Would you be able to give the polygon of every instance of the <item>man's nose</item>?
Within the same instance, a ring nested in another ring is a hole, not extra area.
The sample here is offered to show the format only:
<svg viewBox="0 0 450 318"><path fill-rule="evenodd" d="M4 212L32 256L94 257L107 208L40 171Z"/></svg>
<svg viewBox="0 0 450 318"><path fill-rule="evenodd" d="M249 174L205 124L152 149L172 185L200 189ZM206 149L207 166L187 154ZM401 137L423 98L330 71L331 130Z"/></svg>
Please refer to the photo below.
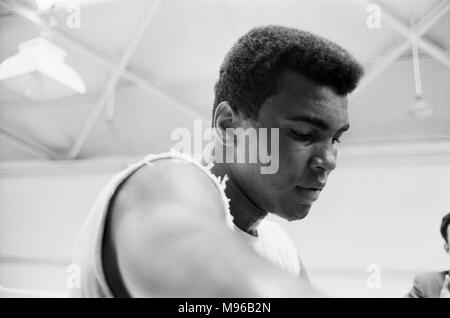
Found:
<svg viewBox="0 0 450 318"><path fill-rule="evenodd" d="M336 165L337 154L337 150L334 144L330 143L325 144L327 145L322 145L318 147L311 158L310 163L310 168L318 172L324 171L329 172L335 169Z"/></svg>

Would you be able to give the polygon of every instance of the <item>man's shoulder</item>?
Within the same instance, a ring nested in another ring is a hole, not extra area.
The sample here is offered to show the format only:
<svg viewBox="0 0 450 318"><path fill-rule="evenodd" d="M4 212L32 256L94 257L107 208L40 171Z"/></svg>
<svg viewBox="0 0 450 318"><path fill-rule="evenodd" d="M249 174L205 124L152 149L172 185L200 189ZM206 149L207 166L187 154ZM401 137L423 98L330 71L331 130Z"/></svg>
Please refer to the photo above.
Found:
<svg viewBox="0 0 450 318"><path fill-rule="evenodd" d="M442 271L443 272L430 272L424 273L419 275L415 278L413 287L409 293L408 297L419 298L439 298L442 287L444 283L445 275L446 272Z"/></svg>
<svg viewBox="0 0 450 318"><path fill-rule="evenodd" d="M426 272L415 277L413 285L406 297L415 298L435 298L439 297L443 284L445 275L446 272Z"/></svg>
<svg viewBox="0 0 450 318"><path fill-rule="evenodd" d="M445 278L445 274L448 272L443 271L439 272L435 271L437 272L427 272L419 275L415 277L416 282L417 282L423 285L431 284L435 283L438 284L442 284Z"/></svg>
<svg viewBox="0 0 450 318"><path fill-rule="evenodd" d="M192 160L187 160L183 157L171 156L166 156L144 164L131 174L120 188L117 194L116 206L120 206L122 202L126 202L134 204L145 203L153 204L164 201L169 202L192 203L204 205L216 204L222 204L221 200L219 188L215 185L214 176L204 167Z"/></svg>
<svg viewBox="0 0 450 318"><path fill-rule="evenodd" d="M141 165L132 173L116 191L114 200L110 203L108 220L106 227L113 242L131 242L131 236L136 244L150 240L148 232L159 233L170 232L174 233L188 226L195 226L206 220L212 221L220 221L228 216L226 206L219 189L205 171L195 163L177 158L169 157L164 157Z"/></svg>
<svg viewBox="0 0 450 318"><path fill-rule="evenodd" d="M150 250L153 255L161 255L169 259L177 257L167 251L168 246L173 247L173 252L200 234L205 233L210 226L220 231L226 228L225 221L227 216L223 201L215 182L199 164L176 157L160 157L156 160L143 161L134 166L132 172L116 191L114 200L111 202L105 227L104 248L105 264L109 264L111 271L119 272L121 276L129 278L124 284L128 287L131 282L136 282L146 277L149 267L153 266L153 277L158 277L154 258L149 256ZM179 249L180 254L185 252Z"/></svg>

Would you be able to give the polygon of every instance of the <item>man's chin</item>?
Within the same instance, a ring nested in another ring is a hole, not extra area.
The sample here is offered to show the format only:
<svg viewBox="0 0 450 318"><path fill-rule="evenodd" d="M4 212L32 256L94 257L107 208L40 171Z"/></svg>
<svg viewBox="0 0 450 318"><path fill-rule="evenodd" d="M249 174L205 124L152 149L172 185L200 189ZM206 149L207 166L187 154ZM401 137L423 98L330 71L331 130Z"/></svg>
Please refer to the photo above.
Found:
<svg viewBox="0 0 450 318"><path fill-rule="evenodd" d="M303 204L305 205L291 206L284 208L282 212L281 210L277 215L290 222L300 220L306 217L309 213L311 206L310 204Z"/></svg>

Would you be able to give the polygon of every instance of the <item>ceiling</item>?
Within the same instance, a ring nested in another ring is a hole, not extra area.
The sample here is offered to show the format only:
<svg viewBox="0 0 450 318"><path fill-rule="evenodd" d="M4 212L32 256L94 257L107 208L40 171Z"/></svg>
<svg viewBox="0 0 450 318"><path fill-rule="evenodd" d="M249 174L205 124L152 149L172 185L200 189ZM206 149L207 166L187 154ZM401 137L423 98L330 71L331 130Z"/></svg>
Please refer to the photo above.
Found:
<svg viewBox="0 0 450 318"><path fill-rule="evenodd" d="M213 99L213 89L223 57L239 36L258 25L278 24L307 30L330 39L346 48L365 66L367 76L360 87L350 98L350 118L352 127L342 146L378 143L409 143L439 140L450 141L450 1L434 0L404 0L375 2L381 7L381 28L368 28L366 22L368 15L366 1L308 0L165 0L157 7L158 1L130 0L81 1L80 6L80 28L69 28L66 21L71 15L61 6L49 12L39 12L33 0L10 1L0 0L0 62L17 53L19 43L39 36L52 15L58 24L46 32L48 39L67 51L66 63L78 71L87 86L87 93L49 102L34 102L8 90L0 84L0 160L7 161L33 158L68 159L121 155L136 155L167 150L173 143L170 139L170 132L177 127L193 128L193 119L203 119L208 126ZM420 38L430 50L423 49L419 44L420 67L423 98L433 107L434 113L430 118L418 119L410 115L409 107L415 98L414 76L410 45L396 54L392 53L405 42L409 44L401 24L408 30L410 21L413 16L417 25L426 24L430 16L438 17Z"/></svg>

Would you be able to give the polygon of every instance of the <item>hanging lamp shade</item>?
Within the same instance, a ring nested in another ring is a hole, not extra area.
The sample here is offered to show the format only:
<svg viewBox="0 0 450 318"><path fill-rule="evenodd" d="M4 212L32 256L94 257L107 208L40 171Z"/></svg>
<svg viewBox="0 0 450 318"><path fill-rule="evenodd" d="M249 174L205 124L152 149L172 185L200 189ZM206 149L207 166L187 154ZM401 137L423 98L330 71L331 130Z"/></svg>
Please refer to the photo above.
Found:
<svg viewBox="0 0 450 318"><path fill-rule="evenodd" d="M69 96L77 93L82 94L86 93L86 88L81 76L74 69L67 65L64 61L66 54L64 50L42 37L39 37L20 44L18 54L8 58L0 64L0 83L7 88L32 100L41 101L53 100Z"/></svg>

